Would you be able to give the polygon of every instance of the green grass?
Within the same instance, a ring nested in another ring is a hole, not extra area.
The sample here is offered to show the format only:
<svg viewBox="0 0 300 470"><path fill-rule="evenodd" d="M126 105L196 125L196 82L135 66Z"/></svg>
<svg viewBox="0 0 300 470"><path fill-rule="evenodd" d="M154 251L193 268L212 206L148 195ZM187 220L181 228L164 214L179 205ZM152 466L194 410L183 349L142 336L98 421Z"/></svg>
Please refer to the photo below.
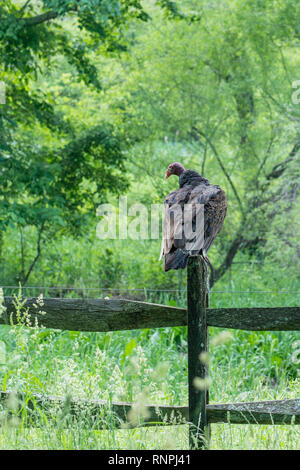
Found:
<svg viewBox="0 0 300 470"><path fill-rule="evenodd" d="M134 401L142 394L148 403L187 405L187 350L186 329L182 327L102 333L86 333L2 326L0 330L0 374L1 388L8 390L22 390L29 396L34 393L97 399L112 401ZM295 343L299 336L298 332L251 332L230 330L232 337L226 342L210 348L210 372L212 383L210 390L210 402L214 403L292 398L299 397L300 383L297 364L292 361ZM188 449L188 431L186 425L176 426L116 430L108 420L109 431L98 431L86 428L87 413L83 413L71 428L67 429L61 416L54 414L53 420L47 420L41 411L42 426L38 428L25 428L25 415L11 424L6 424L7 409L1 410L0 449ZM274 280L262 270L255 270L252 278L242 267L238 268L238 275L232 275L233 280L217 284L211 295L211 307L299 305L299 295L277 292L300 289L295 280L292 286L290 280ZM300 426L269 426L214 424L212 428L211 449L300 449ZM145 292L145 299L173 305L185 305L185 293ZM210 328L210 339L219 334L222 329ZM251 290L270 291L270 293L244 293Z"/></svg>

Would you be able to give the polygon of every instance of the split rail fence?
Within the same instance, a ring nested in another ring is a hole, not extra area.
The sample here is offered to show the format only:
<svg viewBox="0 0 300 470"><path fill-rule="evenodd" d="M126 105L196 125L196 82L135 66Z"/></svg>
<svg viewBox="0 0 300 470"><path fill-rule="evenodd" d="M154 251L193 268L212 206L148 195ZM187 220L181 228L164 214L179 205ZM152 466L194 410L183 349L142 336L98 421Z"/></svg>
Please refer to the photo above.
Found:
<svg viewBox="0 0 300 470"><path fill-rule="evenodd" d="M209 326L236 329L261 331L265 330L276 331L300 330L300 307L256 308L223 308L213 309L209 308L209 273L206 263L200 255L189 259L187 270L187 309L127 300L77 299L65 299L45 298L43 309L47 314L43 317L43 327L54 329L77 331L102 332L121 330L183 326L188 326L188 406L171 406L147 405L147 417L141 418L139 425L145 426L179 424L189 424L189 444L191 449L199 449L209 447L210 423L253 424L300 424L300 399L292 399L256 402L246 402L219 404L209 404L209 396L208 389L203 387L195 387L195 378L200 378L205 385L208 377L208 362L202 359L209 350L208 331ZM114 417L114 426L121 426L128 421L128 413L132 407L132 403L109 403L98 400L89 400L71 399L70 409L76 419L76 410L88 408L96 419L108 405ZM39 406L51 413L58 406L64 407L64 398L34 394L26 403L27 408L33 409ZM5 297L6 312L0 318L0 324L13 324L17 321L13 297ZM34 326L36 317L40 318L35 306L36 298L29 298L25 300ZM0 400L7 400L12 392L1 391ZM24 394L18 393L19 397L25 399Z"/></svg>

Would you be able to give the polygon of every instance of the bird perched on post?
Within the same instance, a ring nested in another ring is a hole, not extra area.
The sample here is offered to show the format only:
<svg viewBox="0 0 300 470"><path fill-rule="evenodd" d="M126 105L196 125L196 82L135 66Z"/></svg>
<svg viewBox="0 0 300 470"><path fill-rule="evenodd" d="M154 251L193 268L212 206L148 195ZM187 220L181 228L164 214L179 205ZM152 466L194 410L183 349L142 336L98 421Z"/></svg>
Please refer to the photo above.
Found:
<svg viewBox="0 0 300 470"><path fill-rule="evenodd" d="M193 170L185 170L182 164L178 162L174 162L168 166L165 178L176 174L179 178L179 189L172 192L165 198L164 207L163 239L160 259L164 256L164 270L167 271L171 269L183 269L186 267L189 255L201 254L212 268L207 252L221 229L226 215L227 205L225 193L219 186L210 184L208 180Z"/></svg>

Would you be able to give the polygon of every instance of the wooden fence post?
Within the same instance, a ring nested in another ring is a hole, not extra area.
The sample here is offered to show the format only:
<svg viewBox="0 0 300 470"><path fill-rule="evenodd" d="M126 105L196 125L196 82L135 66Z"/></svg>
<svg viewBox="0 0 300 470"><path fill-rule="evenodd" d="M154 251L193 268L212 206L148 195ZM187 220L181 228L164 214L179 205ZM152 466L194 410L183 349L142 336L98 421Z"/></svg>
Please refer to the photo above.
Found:
<svg viewBox="0 0 300 470"><path fill-rule="evenodd" d="M187 272L187 302L188 324L188 376L189 398L189 438L189 444L191 449L202 449L208 446L209 436L209 427L207 421L206 405L208 404L208 334L208 330L206 312L209 300L209 277L208 266L202 256L191 256L188 261Z"/></svg>

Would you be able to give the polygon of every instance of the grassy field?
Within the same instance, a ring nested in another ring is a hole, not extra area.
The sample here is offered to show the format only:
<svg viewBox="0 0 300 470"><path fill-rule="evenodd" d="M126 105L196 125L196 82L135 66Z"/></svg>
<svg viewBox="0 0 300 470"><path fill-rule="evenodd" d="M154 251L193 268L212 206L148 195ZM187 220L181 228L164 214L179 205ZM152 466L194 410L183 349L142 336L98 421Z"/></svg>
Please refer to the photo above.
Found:
<svg viewBox="0 0 300 470"><path fill-rule="evenodd" d="M187 352L186 329L181 327L105 333L90 333L59 331L2 326L0 330L0 378L3 390L23 390L29 398L32 393L38 393L71 397L102 399L109 401L138 401L161 404L182 405L187 404ZM232 330L226 342L212 341L210 349L210 371L212 383L210 390L210 403L279 399L299 397L300 383L297 364L292 359L299 332L249 332ZM106 418L110 430L100 431L86 428L86 412L67 429L65 422L69 419L67 414L57 414L49 421L40 409L42 427L27 429L24 425L26 416L21 414L7 424L8 407L1 409L0 449L188 449L188 430L186 425L176 426L116 430L109 422L109 412ZM276 279L272 280L272 273L245 265L237 266L231 278L217 285L211 295L211 306L261 306L300 305L300 283L288 283L282 276L281 283ZM300 433L299 426L232 425L212 424L211 449L300 449ZM181 306L185 304L185 290L181 292L142 292L146 300ZM210 339L217 338L222 330L210 327ZM13 414L15 405L8 404Z"/></svg>

